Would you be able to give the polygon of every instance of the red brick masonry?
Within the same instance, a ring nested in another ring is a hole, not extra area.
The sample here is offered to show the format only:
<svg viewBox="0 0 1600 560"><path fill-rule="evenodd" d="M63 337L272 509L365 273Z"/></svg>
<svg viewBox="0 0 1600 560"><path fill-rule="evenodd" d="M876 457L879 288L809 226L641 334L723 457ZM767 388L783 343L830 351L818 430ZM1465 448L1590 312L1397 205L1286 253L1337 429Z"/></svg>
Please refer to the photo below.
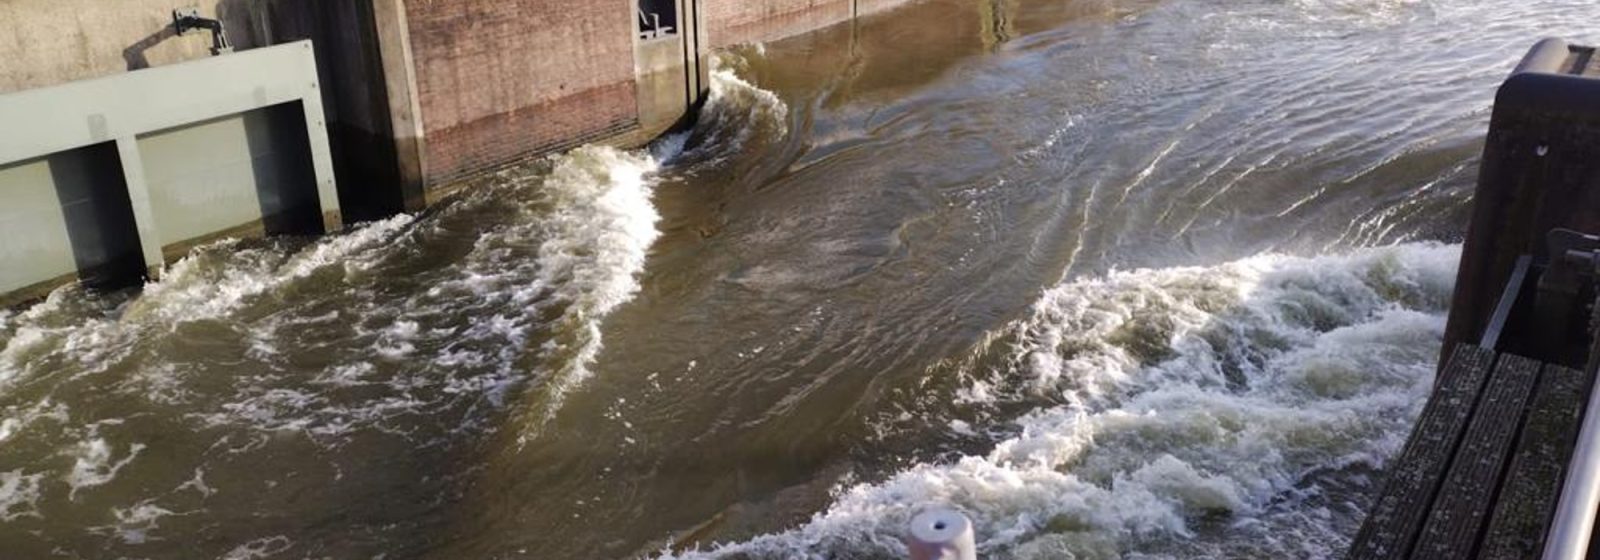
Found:
<svg viewBox="0 0 1600 560"><path fill-rule="evenodd" d="M436 184L568 144L637 119L634 83L632 0L413 0L406 2L425 137L427 183Z"/></svg>
<svg viewBox="0 0 1600 560"><path fill-rule="evenodd" d="M491 169L528 156L563 149L627 130L637 123L634 83L628 81L590 90L518 110L491 116L441 130L427 131L427 172L429 184L439 184L480 171Z"/></svg>
<svg viewBox="0 0 1600 560"><path fill-rule="evenodd" d="M634 75L634 0L406 0L425 139L426 183L436 185L544 152L561 149L627 130L639 123L639 113ZM698 0L707 39L712 47L777 39L849 20L854 1L875 9L906 0Z"/></svg>

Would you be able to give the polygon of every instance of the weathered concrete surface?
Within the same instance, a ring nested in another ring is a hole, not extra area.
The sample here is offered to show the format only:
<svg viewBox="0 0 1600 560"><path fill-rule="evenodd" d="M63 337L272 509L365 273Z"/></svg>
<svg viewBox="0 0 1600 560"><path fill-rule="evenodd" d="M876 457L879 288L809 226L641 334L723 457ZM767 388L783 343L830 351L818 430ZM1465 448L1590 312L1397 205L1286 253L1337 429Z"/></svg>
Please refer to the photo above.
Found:
<svg viewBox="0 0 1600 560"><path fill-rule="evenodd" d="M425 135L428 183L440 183L573 142L604 137L631 127L638 118L633 80L634 13L628 0L434 0L406 2Z"/></svg>
<svg viewBox="0 0 1600 560"><path fill-rule="evenodd" d="M637 87L639 124L641 128L658 133L668 129L689 109L691 85L689 81L688 70L692 67L686 67L683 38L678 36L640 41L637 52Z"/></svg>
<svg viewBox="0 0 1600 560"><path fill-rule="evenodd" d="M180 0L6 0L0 3L0 59L8 62L0 65L0 93L40 87L210 56L211 39L208 33L197 32L175 37L171 27L171 9L188 5ZM249 30L248 13L236 10L223 20L231 28L237 26L240 32L230 34L239 48L259 46ZM231 3L214 4L208 1L199 6L203 16L215 17L219 8Z"/></svg>
<svg viewBox="0 0 1600 560"><path fill-rule="evenodd" d="M402 192L402 206L407 210L418 210L430 204L424 195L426 162L424 150L424 132L416 77L414 53L410 37L409 22L403 0L373 0L372 5L380 59L381 71L384 81L384 96L389 112L389 137L394 145L396 180Z"/></svg>
<svg viewBox="0 0 1600 560"><path fill-rule="evenodd" d="M719 48L742 43L769 41L806 32L849 20L853 12L854 0L770 0L755 2L744 0L702 0L702 21L706 28L711 48Z"/></svg>
<svg viewBox="0 0 1600 560"><path fill-rule="evenodd" d="M168 261L175 257L169 247L182 241L209 238L212 234L260 221L265 224L264 230L279 233L309 233L321 230L314 178L304 143L306 133L302 117L293 104L270 107L143 136L138 143L155 223Z"/></svg>
<svg viewBox="0 0 1600 560"><path fill-rule="evenodd" d="M637 84L639 136L653 138L687 122L707 87L705 70L710 61L704 49L705 39L704 28L699 22L697 0L674 0L678 13L676 28L671 35L648 39L640 38L635 45L635 80Z"/></svg>
<svg viewBox="0 0 1600 560"><path fill-rule="evenodd" d="M573 0L420 0L404 3L415 78L425 181L431 189L471 174L534 155L592 141L634 145L678 122L705 85L705 67L697 62L715 48L741 43L775 40L847 21L857 12L876 13L909 0L680 0L680 33L670 38L638 41L632 0L577 1ZM691 91L688 102L681 102L680 90Z"/></svg>

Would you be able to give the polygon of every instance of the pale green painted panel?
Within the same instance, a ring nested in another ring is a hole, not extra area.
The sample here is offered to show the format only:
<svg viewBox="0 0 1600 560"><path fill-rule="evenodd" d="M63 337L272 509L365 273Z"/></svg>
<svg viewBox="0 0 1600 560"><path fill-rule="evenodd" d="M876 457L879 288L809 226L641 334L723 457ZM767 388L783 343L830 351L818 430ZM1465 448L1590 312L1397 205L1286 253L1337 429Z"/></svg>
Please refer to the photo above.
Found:
<svg viewBox="0 0 1600 560"><path fill-rule="evenodd" d="M141 137L138 142L155 221L162 243L181 242L252 222L261 218L253 159L268 155L252 150L247 114L228 117Z"/></svg>
<svg viewBox="0 0 1600 560"><path fill-rule="evenodd" d="M312 45L303 41L0 96L0 173L0 298L14 290L68 275L83 266L79 274L118 276L161 264L162 248L204 237L264 218L266 230L298 234L318 233L325 223L337 228L339 211ZM53 175L40 159L49 156L61 165ZM63 179L68 187L59 196L50 179ZM64 208L55 198L69 194L75 202ZM122 241L142 243L132 255Z"/></svg>
<svg viewBox="0 0 1600 560"><path fill-rule="evenodd" d="M0 264L0 293L11 292L48 279L70 274L77 270L66 225L47 160L39 159L8 166L0 166L0 199L5 201L0 207Z"/></svg>

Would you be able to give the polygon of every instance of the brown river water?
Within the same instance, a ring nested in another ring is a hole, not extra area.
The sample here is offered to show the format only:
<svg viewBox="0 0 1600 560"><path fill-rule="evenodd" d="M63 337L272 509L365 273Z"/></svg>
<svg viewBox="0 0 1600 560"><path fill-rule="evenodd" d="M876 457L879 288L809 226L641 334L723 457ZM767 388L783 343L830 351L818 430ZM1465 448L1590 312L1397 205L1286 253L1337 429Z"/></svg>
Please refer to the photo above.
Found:
<svg viewBox="0 0 1600 560"><path fill-rule="evenodd" d="M0 558L902 558L905 520L927 506L954 506L973 518L984 558L1320 558L1340 555L1429 388L1494 87L1539 36L1594 42L1599 7L1588 1L1390 0L932 0L780 42L719 53L711 98L697 127L635 152L590 146L493 175L441 206L321 238L225 241L199 248L141 291L94 295L69 286L32 307L0 312Z"/></svg>

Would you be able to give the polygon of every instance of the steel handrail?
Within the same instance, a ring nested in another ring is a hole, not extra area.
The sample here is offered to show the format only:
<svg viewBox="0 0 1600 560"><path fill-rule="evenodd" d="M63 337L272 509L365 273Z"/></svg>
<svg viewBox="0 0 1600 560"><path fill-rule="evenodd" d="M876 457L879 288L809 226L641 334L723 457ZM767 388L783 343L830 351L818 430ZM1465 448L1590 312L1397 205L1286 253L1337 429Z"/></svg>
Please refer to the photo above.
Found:
<svg viewBox="0 0 1600 560"><path fill-rule="evenodd" d="M1591 390L1584 413L1584 417L1553 521L1545 540L1543 560L1582 560L1586 558L1595 520L1596 508L1600 506L1600 391Z"/></svg>
<svg viewBox="0 0 1600 560"><path fill-rule="evenodd" d="M1564 480L1557 507L1545 540L1541 559L1546 560L1583 560L1587 557L1596 517L1596 512L1600 505L1600 392L1593 387L1596 372L1600 367L1600 335L1591 342L1590 359L1586 367L1587 378L1591 381L1587 402L1583 410L1582 422ZM1593 329L1600 318L1600 302L1596 302L1589 326Z"/></svg>

